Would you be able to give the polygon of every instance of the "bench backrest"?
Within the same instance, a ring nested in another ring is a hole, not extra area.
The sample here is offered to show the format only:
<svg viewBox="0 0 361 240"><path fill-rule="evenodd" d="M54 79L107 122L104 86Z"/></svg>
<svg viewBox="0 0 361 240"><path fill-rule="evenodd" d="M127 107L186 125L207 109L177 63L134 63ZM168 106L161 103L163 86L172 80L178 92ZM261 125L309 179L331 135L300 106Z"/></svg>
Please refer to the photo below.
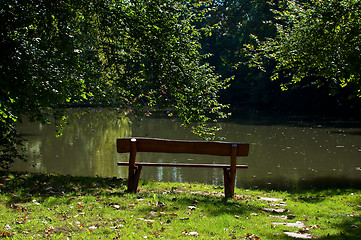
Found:
<svg viewBox="0 0 361 240"><path fill-rule="evenodd" d="M132 151L132 143L136 142L136 152L148 152L171 153L180 153L201 154L221 156L231 156L233 147L236 147L236 156L248 156L249 148L249 143L235 143L225 142L209 141L211 142L203 141L195 141L173 140L160 139L148 138L123 138L121 139L117 139L117 153L126 153Z"/></svg>

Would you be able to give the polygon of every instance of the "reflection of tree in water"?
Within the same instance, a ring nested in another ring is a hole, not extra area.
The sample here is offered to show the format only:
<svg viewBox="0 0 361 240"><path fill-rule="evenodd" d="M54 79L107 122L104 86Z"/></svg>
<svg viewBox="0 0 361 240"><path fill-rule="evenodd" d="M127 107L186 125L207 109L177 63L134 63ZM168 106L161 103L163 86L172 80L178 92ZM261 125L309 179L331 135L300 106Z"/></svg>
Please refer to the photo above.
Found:
<svg viewBox="0 0 361 240"><path fill-rule="evenodd" d="M20 127L21 131L25 132L25 137L29 140L27 144L29 160L29 165L34 165L35 167L28 166L28 171L57 172L64 174L81 175L118 176L121 169L115 167L118 159L127 156L120 156L116 153L115 140L121 137L127 137L131 136L131 126L128 118L124 116L120 116L116 113L109 110L102 109L100 110L91 110L86 112L83 110L70 110L68 122L70 124L65 126L61 137L56 138L54 126L50 125L45 125L37 128L35 124ZM24 170L24 164L17 163L13 168ZM126 175L126 173L121 173L121 175Z"/></svg>
<svg viewBox="0 0 361 240"><path fill-rule="evenodd" d="M237 170L237 187L296 188L303 186L315 186L319 183L336 185L341 182L350 184L359 183L360 171L356 169L360 166L360 135L347 133L360 131L359 125L352 128L323 127L311 121L299 125L279 124L272 124L268 121L264 124L244 124L238 121L222 123L222 134L228 142L247 142L251 144L249 157L237 159L239 164L248 164L250 169L242 170ZM197 136L193 135L185 128L180 128L180 124L175 118L163 117L147 117L138 124L130 124L127 117L119 117L114 113L104 110L93 110L87 115L78 110L71 110L70 125L66 125L62 137L56 138L54 127L49 125L29 124L22 125L19 130L28 141L28 149L29 163L25 166L21 164L15 164L14 170L50 172L58 172L64 174L116 177L127 177L128 167L120 167L116 166L116 161L128 161L129 154L120 154L116 152L115 139L122 137L153 137L160 138L198 140ZM161 168L144 167L140 178L166 181L189 182L201 182L219 185L223 185L223 174L221 169ZM148 162L187 162L191 161L199 163L222 163L229 162L229 158L197 155L192 156L185 154L137 153L137 160ZM320 178L329 179L321 182ZM37 168L30 167L33 163Z"/></svg>

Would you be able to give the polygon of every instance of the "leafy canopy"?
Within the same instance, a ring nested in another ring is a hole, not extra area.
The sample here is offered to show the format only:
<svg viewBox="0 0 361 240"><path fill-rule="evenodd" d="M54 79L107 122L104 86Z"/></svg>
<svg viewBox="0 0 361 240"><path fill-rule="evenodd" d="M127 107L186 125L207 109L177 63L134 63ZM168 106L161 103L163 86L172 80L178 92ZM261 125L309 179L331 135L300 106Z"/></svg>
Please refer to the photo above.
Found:
<svg viewBox="0 0 361 240"><path fill-rule="evenodd" d="M294 84L301 82L306 82L320 86L327 85L335 92L343 88L348 88L350 92L350 97L357 96L361 98L361 1L355 0L329 0L325 1L311 0L307 1L283 0L274 6L275 21L269 24L275 24L277 31L277 36L274 38L269 38L264 41L260 41L254 35L255 43L247 45L248 52L252 59L251 66L256 66L262 69L263 65L267 62L271 61L275 61L277 65L274 73L272 79L276 79L280 78L284 82L282 86L285 89Z"/></svg>
<svg viewBox="0 0 361 240"><path fill-rule="evenodd" d="M174 110L185 125L192 126L193 131L207 135L206 123L210 120L226 116L221 112L225 106L218 102L218 92L227 87L227 81L221 81L210 66L203 61L204 56L199 54L201 29L197 29L193 23L201 20L208 10L209 1L184 2L180 1L104 0L100 1L90 0L64 0L60 1L44 0L28 0L22 1L6 0L0 2L1 36L1 47L4 51L1 58L0 105L0 162L5 163L17 155L16 146L19 142L15 126L16 122L21 122L24 116L28 116L30 120L45 123L54 118L58 123L65 119L62 109L71 104L85 104L108 106L113 106L120 109L127 109L139 114L137 109L150 108L169 108Z"/></svg>

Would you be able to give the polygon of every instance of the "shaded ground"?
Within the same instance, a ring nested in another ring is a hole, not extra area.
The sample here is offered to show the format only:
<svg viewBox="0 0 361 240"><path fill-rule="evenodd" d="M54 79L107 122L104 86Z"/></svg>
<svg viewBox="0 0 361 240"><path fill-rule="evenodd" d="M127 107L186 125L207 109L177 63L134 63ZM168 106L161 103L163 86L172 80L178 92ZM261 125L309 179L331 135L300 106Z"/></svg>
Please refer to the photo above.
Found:
<svg viewBox="0 0 361 240"><path fill-rule="evenodd" d="M361 191L353 189L327 189L315 191L284 192L280 191L253 191L245 189L236 189L235 199L224 200L222 187L199 184L181 183L162 183L142 180L138 194L129 194L125 192L126 180L111 178L93 178L38 174L31 174L0 172L0 236L16 239L41 238L60 239L82 239L90 237L104 239L153 239L157 238L170 239L187 239L195 237L199 239L290 239L294 238L343 239L361 239Z"/></svg>

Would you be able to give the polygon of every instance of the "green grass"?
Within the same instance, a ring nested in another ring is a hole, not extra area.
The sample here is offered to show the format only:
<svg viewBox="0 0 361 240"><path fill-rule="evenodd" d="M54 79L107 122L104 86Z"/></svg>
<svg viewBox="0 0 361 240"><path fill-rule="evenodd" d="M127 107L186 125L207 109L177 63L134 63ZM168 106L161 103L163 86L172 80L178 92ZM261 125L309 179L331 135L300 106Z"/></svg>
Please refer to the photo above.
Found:
<svg viewBox="0 0 361 240"><path fill-rule="evenodd" d="M235 190L236 198L227 200L223 199L223 189L218 186L184 183L166 183L147 181L141 181L138 194L129 194L125 192L126 184L124 180L116 179L76 177L53 175L0 172L0 237L16 239L194 239L292 239L284 234L285 231L308 233L319 239L361 239L361 191L354 189L333 189L301 191L268 191L240 189ZM281 208L272 202L261 200L262 197L281 199L286 206L281 207L289 211L285 213L274 213L265 211L265 208ZM303 222L307 227L299 228L276 225L272 222L293 223L297 221ZM268 215L280 215L289 216L289 219L282 220Z"/></svg>

